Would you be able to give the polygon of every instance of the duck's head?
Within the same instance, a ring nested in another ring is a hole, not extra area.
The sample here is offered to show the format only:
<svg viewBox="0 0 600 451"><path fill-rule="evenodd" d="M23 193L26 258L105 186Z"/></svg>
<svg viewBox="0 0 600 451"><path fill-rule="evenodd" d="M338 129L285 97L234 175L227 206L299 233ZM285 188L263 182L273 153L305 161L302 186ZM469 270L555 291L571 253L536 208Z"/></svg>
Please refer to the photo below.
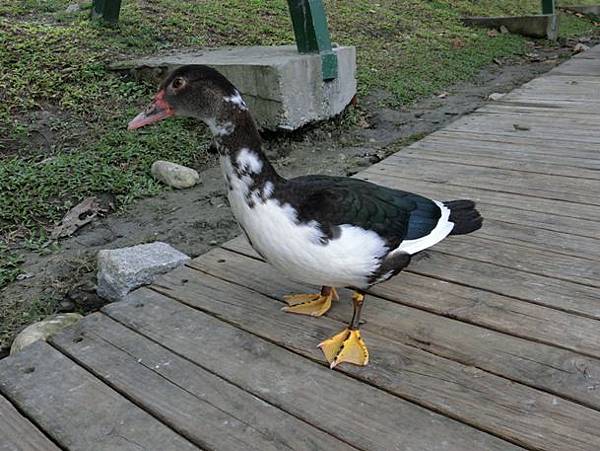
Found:
<svg viewBox="0 0 600 451"><path fill-rule="evenodd" d="M178 68L169 74L161 84L158 91L153 100L144 111L131 120L128 126L129 130L137 129L172 116L194 117L208 124L212 130L221 118L246 110L246 106L237 89L222 75L214 69L201 65L186 65Z"/></svg>

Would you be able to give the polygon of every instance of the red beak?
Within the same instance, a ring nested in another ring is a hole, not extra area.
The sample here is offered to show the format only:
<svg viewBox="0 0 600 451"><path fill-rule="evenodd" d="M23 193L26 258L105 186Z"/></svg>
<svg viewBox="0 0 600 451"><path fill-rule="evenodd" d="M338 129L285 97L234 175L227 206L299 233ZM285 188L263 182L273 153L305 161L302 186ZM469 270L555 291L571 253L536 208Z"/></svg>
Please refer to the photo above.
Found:
<svg viewBox="0 0 600 451"><path fill-rule="evenodd" d="M145 111L140 113L132 120L128 123L128 130L134 130L161 120L174 115L175 113L173 109L164 98L164 90L160 90L156 95L152 103L147 107Z"/></svg>

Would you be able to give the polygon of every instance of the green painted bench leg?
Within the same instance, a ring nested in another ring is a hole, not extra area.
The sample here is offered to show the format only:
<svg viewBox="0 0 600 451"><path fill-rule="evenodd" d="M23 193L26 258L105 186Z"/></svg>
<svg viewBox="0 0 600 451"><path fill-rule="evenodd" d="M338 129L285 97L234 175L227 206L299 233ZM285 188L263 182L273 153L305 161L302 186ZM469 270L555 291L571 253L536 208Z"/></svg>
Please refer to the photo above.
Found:
<svg viewBox="0 0 600 451"><path fill-rule="evenodd" d="M301 53L320 53L322 62L322 72L324 80L335 79L337 76L337 57L332 49L325 11L321 0L288 0L288 3L293 25L298 51Z"/></svg>
<svg viewBox="0 0 600 451"><path fill-rule="evenodd" d="M541 0L542 6L542 14L555 14L555 0Z"/></svg>
<svg viewBox="0 0 600 451"><path fill-rule="evenodd" d="M91 13L92 18L100 19L108 23L116 24L118 22L121 4L121 0L94 0L93 3Z"/></svg>

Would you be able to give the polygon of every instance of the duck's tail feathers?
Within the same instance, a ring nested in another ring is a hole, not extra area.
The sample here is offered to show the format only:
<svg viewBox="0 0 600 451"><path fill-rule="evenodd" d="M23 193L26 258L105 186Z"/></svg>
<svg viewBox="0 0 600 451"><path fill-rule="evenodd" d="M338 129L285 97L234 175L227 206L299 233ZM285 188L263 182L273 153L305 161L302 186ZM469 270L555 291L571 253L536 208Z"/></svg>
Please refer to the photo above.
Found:
<svg viewBox="0 0 600 451"><path fill-rule="evenodd" d="M454 226L450 234L451 235L459 235L471 233L481 228L483 221L483 219L475 207L475 202L468 200L454 200L452 201L443 202L445 206L450 209L449 221L453 222Z"/></svg>

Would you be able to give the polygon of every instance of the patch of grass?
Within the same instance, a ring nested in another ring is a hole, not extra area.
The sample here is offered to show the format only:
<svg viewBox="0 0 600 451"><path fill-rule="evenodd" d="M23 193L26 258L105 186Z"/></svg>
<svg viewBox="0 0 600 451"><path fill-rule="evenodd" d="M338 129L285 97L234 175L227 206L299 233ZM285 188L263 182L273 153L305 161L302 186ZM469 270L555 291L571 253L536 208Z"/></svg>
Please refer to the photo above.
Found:
<svg viewBox="0 0 600 451"><path fill-rule="evenodd" d="M8 248L0 243L0 290L10 283L16 280L19 274L21 274L20 266L22 262L22 258L16 253L11 252Z"/></svg>
<svg viewBox="0 0 600 451"><path fill-rule="evenodd" d="M0 303L0 346L4 345L8 347L12 341L16 332L28 325L41 320L48 316L57 312L58 305L60 301L56 298L50 297L31 299L27 302L23 301L6 300L5 302Z"/></svg>

